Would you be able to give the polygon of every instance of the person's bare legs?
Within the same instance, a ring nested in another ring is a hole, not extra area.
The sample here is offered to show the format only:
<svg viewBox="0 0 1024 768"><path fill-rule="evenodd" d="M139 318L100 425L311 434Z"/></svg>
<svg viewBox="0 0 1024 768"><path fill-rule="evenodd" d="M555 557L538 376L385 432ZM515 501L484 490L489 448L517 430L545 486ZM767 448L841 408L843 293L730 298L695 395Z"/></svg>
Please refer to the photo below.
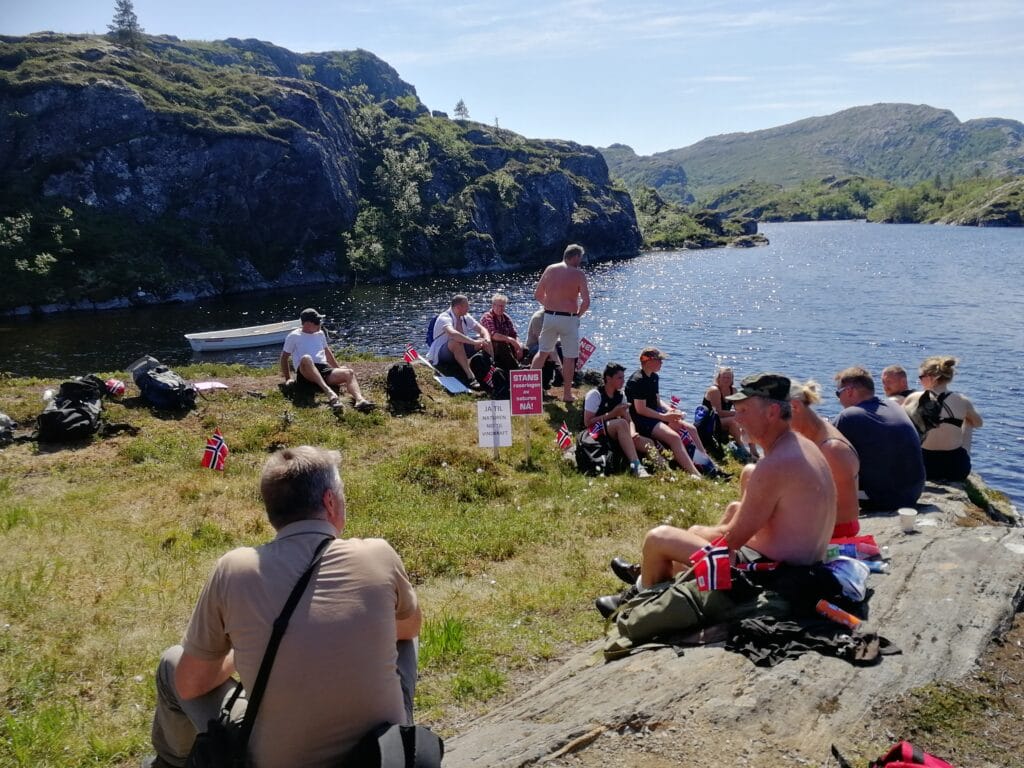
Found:
<svg viewBox="0 0 1024 768"><path fill-rule="evenodd" d="M631 436L628 423L621 419L613 419L605 423L609 435L617 440L619 445L631 464L639 461L638 455Z"/></svg>
<svg viewBox="0 0 1024 768"><path fill-rule="evenodd" d="M302 377L312 384L316 386L327 395L332 404L339 399L338 393L325 381L309 355L304 355L299 361L297 370Z"/></svg>
<svg viewBox="0 0 1024 768"><path fill-rule="evenodd" d="M652 430L652 437L656 440L670 449L677 463L684 471L699 477L700 475L684 446L678 433L663 422L659 422Z"/></svg>
<svg viewBox="0 0 1024 768"><path fill-rule="evenodd" d="M332 370L327 380L328 384L334 386L344 386L353 399L356 404L363 402L365 399L362 394L354 372L349 367L340 367Z"/></svg>
<svg viewBox="0 0 1024 768"><path fill-rule="evenodd" d="M690 530L684 530L670 525L661 525L650 530L645 536L642 547L641 572L641 582L644 587L649 587L672 578L676 573L689 565L689 557L710 542Z"/></svg>
<svg viewBox="0 0 1024 768"><path fill-rule="evenodd" d="M574 402L575 398L573 394L572 389L576 368L576 358L569 358L567 357L562 359L563 385L563 401L567 403Z"/></svg>

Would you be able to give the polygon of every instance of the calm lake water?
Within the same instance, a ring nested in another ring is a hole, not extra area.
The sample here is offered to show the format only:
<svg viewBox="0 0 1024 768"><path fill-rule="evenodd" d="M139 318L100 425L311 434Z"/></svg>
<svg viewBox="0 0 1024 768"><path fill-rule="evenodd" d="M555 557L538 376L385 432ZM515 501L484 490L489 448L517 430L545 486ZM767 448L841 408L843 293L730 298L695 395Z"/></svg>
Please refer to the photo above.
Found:
<svg viewBox="0 0 1024 768"><path fill-rule="evenodd" d="M739 377L762 370L777 370L799 379L815 378L831 393L833 373L850 364L863 364L877 375L886 364L900 363L914 376L918 362L928 355L950 353L961 359L953 388L970 395L986 423L974 436L974 465L992 485L1011 494L1020 509L1024 503L1024 410L1016 409L1024 394L1024 229L990 229L841 222L762 225L772 244L763 248L651 253L632 260L588 266L593 296L592 311L584 318L583 331L598 347L588 367L600 368L611 359L633 367L640 347L652 342L671 355L662 369L662 393L679 395L692 413L719 362L733 365ZM0 319L0 369L22 375L56 376L121 369L146 352L172 365L206 358L274 366L280 350L273 348L203 356L192 353L182 333L271 322L296 316L307 304L319 307L338 334L338 345L399 356L409 341L422 350L425 325L455 291L469 294L477 318L489 305L489 296L498 289L511 296L509 312L522 330L534 307L532 294L538 271L400 282L392 285L252 295L187 304L31 319ZM819 409L829 417L839 411L831 394Z"/></svg>

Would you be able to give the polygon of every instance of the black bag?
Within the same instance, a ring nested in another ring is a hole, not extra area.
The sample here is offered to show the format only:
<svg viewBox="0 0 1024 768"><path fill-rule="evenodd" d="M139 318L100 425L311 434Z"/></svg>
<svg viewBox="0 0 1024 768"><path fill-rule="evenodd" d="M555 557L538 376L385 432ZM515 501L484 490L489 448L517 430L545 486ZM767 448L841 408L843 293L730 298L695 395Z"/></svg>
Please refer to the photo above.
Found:
<svg viewBox="0 0 1024 768"><path fill-rule="evenodd" d="M508 373L500 368L496 367L491 356L486 351L479 351L469 359L469 365L474 377L481 385L486 392L490 394L492 399L499 400L506 400L510 398L510 389Z"/></svg>
<svg viewBox="0 0 1024 768"><path fill-rule="evenodd" d="M627 461L625 457L613 449L610 438L604 433L595 438L588 429L584 429L578 434L575 454L577 467L580 472L589 475L610 475L625 468Z"/></svg>
<svg viewBox="0 0 1024 768"><path fill-rule="evenodd" d="M37 418L37 439L41 442L62 442L82 440L91 436L98 431L102 409L102 397L106 390L103 381L92 374L63 382L56 395Z"/></svg>
<svg viewBox="0 0 1024 768"><path fill-rule="evenodd" d="M444 741L427 727L415 725L389 725L385 724L374 730L360 741L344 762L344 768L440 768L444 753Z"/></svg>
<svg viewBox="0 0 1024 768"><path fill-rule="evenodd" d="M232 695L223 708L219 717L208 721L207 730L197 734L186 762L186 768L244 768L246 761L244 750L240 748L241 721L231 722L231 710L242 690L242 684L238 683Z"/></svg>
<svg viewBox="0 0 1024 768"><path fill-rule="evenodd" d="M393 409L400 409L409 410L420 407L420 399L421 393L413 366L408 363L395 363L389 369L386 377L385 388L389 406Z"/></svg>
<svg viewBox="0 0 1024 768"><path fill-rule="evenodd" d="M145 402L155 408L165 410L189 410L195 407L197 392L194 386L166 366L162 365L154 358L147 355L132 363L128 369Z"/></svg>
<svg viewBox="0 0 1024 768"><path fill-rule="evenodd" d="M930 390L925 390L918 401L916 409L911 415L911 419L918 431L919 435L923 440L928 431L937 427L944 423L949 423L959 427L963 425L963 420L955 418L951 409L944 403L950 392L944 392L935 396ZM948 412L948 416L943 415Z"/></svg>
<svg viewBox="0 0 1024 768"><path fill-rule="evenodd" d="M0 447L6 446L14 441L14 430L17 425L11 418L0 411Z"/></svg>

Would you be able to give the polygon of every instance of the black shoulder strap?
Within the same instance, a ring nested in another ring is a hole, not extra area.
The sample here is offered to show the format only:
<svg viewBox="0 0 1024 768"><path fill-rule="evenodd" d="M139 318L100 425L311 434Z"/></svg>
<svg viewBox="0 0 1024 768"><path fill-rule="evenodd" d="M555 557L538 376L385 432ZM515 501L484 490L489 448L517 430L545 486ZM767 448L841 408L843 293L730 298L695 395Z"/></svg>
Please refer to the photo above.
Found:
<svg viewBox="0 0 1024 768"><path fill-rule="evenodd" d="M253 689L250 693L239 736L239 751L242 755L246 754L248 742L278 648L288 625L290 618L303 594L324 551L330 542L335 541L334 536L324 539L317 547L310 565L295 585L282 611L274 622L272 633L262 660ZM230 701L232 705L240 692L241 683Z"/></svg>

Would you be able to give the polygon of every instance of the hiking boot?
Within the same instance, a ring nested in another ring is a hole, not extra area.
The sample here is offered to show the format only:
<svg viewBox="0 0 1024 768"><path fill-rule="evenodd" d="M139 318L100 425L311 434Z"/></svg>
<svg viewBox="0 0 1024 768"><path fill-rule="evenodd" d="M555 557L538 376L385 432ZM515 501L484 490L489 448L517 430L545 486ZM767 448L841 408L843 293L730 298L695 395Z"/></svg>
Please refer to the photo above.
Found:
<svg viewBox="0 0 1024 768"><path fill-rule="evenodd" d="M337 395L329 401L329 406L333 412L337 415L341 415L344 411L344 405L339 397Z"/></svg>
<svg viewBox="0 0 1024 768"><path fill-rule="evenodd" d="M634 586L641 572L641 565L628 562L625 558L616 557L611 560L610 565L611 570L621 581L630 586Z"/></svg>
<svg viewBox="0 0 1024 768"><path fill-rule="evenodd" d="M361 413L369 413L377 408L376 404L366 399L362 399L354 404L355 410Z"/></svg>
<svg viewBox="0 0 1024 768"><path fill-rule="evenodd" d="M630 466L630 471L633 476L639 478L650 478L651 474L646 469L641 462L636 462Z"/></svg>
<svg viewBox="0 0 1024 768"><path fill-rule="evenodd" d="M607 619L611 617L613 613L617 610L622 601L621 595L606 595L597 598L595 601L595 607L603 618Z"/></svg>

